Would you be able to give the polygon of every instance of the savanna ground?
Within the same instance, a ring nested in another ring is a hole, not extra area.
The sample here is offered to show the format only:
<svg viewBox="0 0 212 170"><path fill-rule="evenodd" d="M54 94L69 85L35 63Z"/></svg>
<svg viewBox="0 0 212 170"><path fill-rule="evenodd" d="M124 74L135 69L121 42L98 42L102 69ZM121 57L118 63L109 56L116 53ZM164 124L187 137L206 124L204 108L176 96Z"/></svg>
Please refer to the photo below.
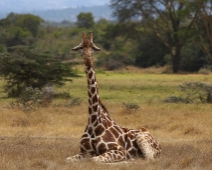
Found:
<svg viewBox="0 0 212 170"><path fill-rule="evenodd" d="M97 77L99 85L99 89L102 100L108 109L111 116L117 123L125 127L137 129L143 126L147 128L153 136L155 136L162 145L162 153L160 157L154 161L148 161L139 159L127 164L95 164L89 161L74 164L72 163L66 163L65 158L79 153L79 140L83 132L87 122L87 96L85 76L76 79L71 83L67 83L64 87L55 89L58 91L64 91L81 98L82 102L80 106L65 107L65 105L55 106L55 103L65 101L55 101L47 107L31 112L23 112L20 110L7 108L11 100L5 98L5 93L1 93L0 104L0 169L5 170L31 170L42 169L55 170L90 169L94 170L101 169L121 169L125 170L129 169L133 170L142 169L152 170L173 169L189 169L199 170L203 169L208 170L212 169L212 104L186 104L180 103L174 104L161 102L168 96L179 95L180 92L177 90L176 86L184 82L200 81L200 82L212 84L212 80L211 75L185 74L178 75L168 74L156 74L157 70L135 70L130 68L129 70L122 70L114 72L106 72L97 70ZM140 106L136 112L133 110L127 110L123 107L122 102L128 103L134 103Z"/></svg>

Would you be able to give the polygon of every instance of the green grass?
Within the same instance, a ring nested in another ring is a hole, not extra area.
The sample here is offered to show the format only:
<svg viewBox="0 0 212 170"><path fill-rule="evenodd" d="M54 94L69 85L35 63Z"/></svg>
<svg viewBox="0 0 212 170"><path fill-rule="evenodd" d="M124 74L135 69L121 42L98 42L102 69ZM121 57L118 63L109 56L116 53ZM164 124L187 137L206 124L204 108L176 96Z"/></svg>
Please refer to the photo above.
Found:
<svg viewBox="0 0 212 170"><path fill-rule="evenodd" d="M111 103L133 102L136 103L146 103L150 102L159 103L167 97L172 96L179 96L181 93L177 86L185 82L195 82L195 81L212 84L212 80L209 75L187 74L188 75L175 74L177 75L171 74L153 74L141 73L105 72L107 71L102 72L97 70L97 80L101 99L106 102ZM74 78L72 82L67 82L64 86L60 87L55 87L55 90L59 92L67 92L76 97L80 97L83 101L87 101L87 85L85 73L81 73L79 78ZM10 101L13 99L6 99L6 94L2 88L0 96L1 101ZM0 86L3 87L3 80L0 80Z"/></svg>
<svg viewBox="0 0 212 170"><path fill-rule="evenodd" d="M139 103L145 103L151 101L160 102L164 99L169 96L177 95L181 94L177 86L185 82L192 82L197 81L205 83L211 83L212 85L212 80L206 75L198 75L194 74L186 75L161 74L150 74L124 73L109 72L101 74L97 72L97 79L99 90L100 96L102 100L111 103L121 102L128 101ZM56 89L60 91L65 91L75 96L78 96L86 100L87 100L87 87L85 74L81 74L82 77L74 79L73 82L66 83L66 85L61 88Z"/></svg>

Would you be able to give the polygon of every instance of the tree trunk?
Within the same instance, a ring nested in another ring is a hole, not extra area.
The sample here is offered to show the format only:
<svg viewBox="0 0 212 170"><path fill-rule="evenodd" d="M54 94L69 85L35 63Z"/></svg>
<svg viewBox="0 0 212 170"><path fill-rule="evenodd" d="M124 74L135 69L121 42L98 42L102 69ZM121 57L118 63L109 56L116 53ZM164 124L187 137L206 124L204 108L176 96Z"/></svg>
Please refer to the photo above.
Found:
<svg viewBox="0 0 212 170"><path fill-rule="evenodd" d="M173 64L173 73L178 73L180 67L181 53L182 46L178 45L175 50L175 54L172 56Z"/></svg>
<svg viewBox="0 0 212 170"><path fill-rule="evenodd" d="M173 73L178 73L180 65L180 57L175 55L174 57L173 55Z"/></svg>

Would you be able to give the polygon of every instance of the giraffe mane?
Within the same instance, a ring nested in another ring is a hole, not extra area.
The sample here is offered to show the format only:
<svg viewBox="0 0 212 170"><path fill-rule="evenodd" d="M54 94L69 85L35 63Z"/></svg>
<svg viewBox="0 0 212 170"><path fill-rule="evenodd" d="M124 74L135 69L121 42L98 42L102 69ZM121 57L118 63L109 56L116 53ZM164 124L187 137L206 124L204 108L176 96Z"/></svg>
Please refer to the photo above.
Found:
<svg viewBox="0 0 212 170"><path fill-rule="evenodd" d="M105 111L109 114L107 109L103 103L102 103L101 99L99 99L99 103Z"/></svg>

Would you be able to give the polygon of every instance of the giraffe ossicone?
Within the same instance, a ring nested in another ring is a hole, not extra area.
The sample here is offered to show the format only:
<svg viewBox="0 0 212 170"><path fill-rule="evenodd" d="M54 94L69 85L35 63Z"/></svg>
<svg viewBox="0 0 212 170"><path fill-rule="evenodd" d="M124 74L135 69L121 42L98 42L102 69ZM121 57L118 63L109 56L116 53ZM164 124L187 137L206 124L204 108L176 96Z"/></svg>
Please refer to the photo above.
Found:
<svg viewBox="0 0 212 170"><path fill-rule="evenodd" d="M97 84L95 71L93 65L93 61L92 57L94 51L98 51L102 50L93 43L93 34L90 32L88 36L83 32L82 35L82 42L78 46L74 47L71 51L80 51L82 56L84 60L86 76L87 76L88 94L88 122L85 129L80 141L80 153L74 156L68 157L67 161L73 162L77 162L88 159L91 159L92 161L104 163L111 163L118 162L141 157L147 159L153 159L157 157L161 152L161 148L158 141L144 128L137 130L130 129L119 126L110 116L105 106L101 102L98 90L98 84Z"/></svg>

